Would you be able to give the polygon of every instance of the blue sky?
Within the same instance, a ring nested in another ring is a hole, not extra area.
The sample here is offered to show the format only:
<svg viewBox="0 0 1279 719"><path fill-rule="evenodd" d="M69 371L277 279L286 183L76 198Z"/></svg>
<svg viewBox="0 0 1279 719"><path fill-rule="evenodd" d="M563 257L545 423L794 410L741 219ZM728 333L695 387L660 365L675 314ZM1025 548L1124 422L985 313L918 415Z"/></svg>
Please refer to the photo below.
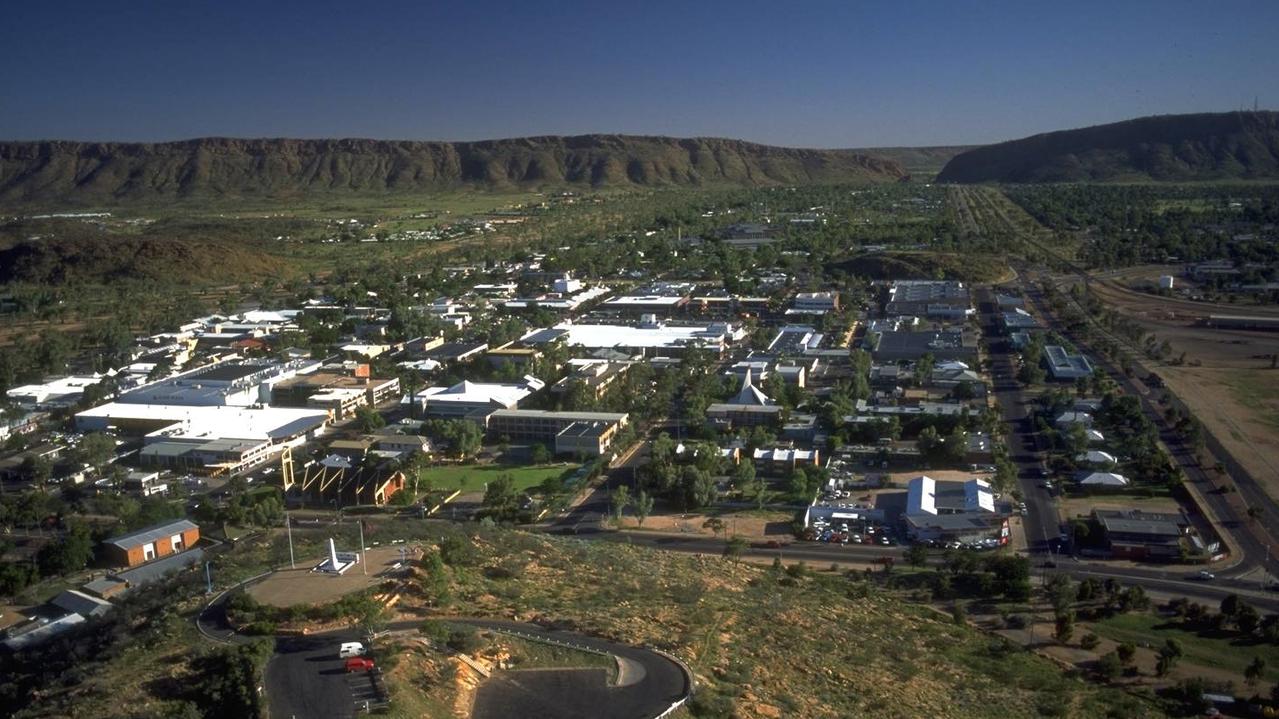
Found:
<svg viewBox="0 0 1279 719"><path fill-rule="evenodd" d="M1152 114L1228 110L1250 105L1279 106L1279 2L1123 2L712 2L406 2L144 1L4 3L0 20L0 139L169 140L211 135L250 137L358 137L460 140L596 132L733 137L791 146L832 147L981 143Z"/></svg>

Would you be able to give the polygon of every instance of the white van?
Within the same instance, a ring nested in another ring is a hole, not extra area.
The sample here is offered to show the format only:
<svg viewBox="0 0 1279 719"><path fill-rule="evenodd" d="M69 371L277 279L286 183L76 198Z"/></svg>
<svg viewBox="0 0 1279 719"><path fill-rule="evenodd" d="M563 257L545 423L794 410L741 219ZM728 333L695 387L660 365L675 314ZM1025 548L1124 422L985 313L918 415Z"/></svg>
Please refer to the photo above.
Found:
<svg viewBox="0 0 1279 719"><path fill-rule="evenodd" d="M366 652L363 644L359 642L345 642L340 645L339 656L342 659L361 656Z"/></svg>

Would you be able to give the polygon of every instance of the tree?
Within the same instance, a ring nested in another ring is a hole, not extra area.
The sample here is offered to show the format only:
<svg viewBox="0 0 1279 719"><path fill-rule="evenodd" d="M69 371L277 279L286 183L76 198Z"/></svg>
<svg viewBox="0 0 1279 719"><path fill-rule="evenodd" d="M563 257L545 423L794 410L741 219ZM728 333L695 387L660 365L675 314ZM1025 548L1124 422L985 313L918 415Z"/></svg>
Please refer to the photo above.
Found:
<svg viewBox="0 0 1279 719"><path fill-rule="evenodd" d="M913 544L905 551L904 556L907 562L913 567L919 567L925 565L927 561L928 555L927 548L922 544Z"/></svg>
<svg viewBox="0 0 1279 719"><path fill-rule="evenodd" d="M708 505L716 499L716 489L713 477L708 473L694 466L684 466L681 476L681 485L682 497L688 509L697 509Z"/></svg>
<svg viewBox="0 0 1279 719"><path fill-rule="evenodd" d="M358 603L351 615L353 625L367 635L374 634L386 625L388 612L386 605L372 597L367 597Z"/></svg>
<svg viewBox="0 0 1279 719"><path fill-rule="evenodd" d="M489 482L486 488L482 503L490 516L499 521L506 521L513 520L518 510L518 496L514 486L513 478L509 475L504 474Z"/></svg>
<svg viewBox="0 0 1279 719"><path fill-rule="evenodd" d="M372 432L380 428L384 427L386 423L381 414L371 407L365 406L361 406L356 409L355 420L355 425L358 430L365 433Z"/></svg>
<svg viewBox="0 0 1279 719"><path fill-rule="evenodd" d="M703 528L707 528L711 530L714 536L718 537L720 533L724 531L725 527L724 521L718 517L710 517L703 524Z"/></svg>
<svg viewBox="0 0 1279 719"><path fill-rule="evenodd" d="M611 497L611 509L616 523L620 524L622 517L627 506L631 504L631 499L628 486L620 485L613 490Z"/></svg>
<svg viewBox="0 0 1279 719"><path fill-rule="evenodd" d="M449 581L446 568L440 552L427 552L422 561L423 576L422 586L428 600L437 605L447 604L449 597Z"/></svg>
<svg viewBox="0 0 1279 719"><path fill-rule="evenodd" d="M1101 583L1095 578L1084 578L1079 584L1076 593L1076 600L1080 602L1089 602L1095 600L1101 593Z"/></svg>
<svg viewBox="0 0 1279 719"><path fill-rule="evenodd" d="M19 468L22 476L36 488L43 490L52 474L53 464L46 456L29 455L24 458Z"/></svg>
<svg viewBox="0 0 1279 719"><path fill-rule="evenodd" d="M90 465L100 472L101 468L114 458L116 443L114 438L104 433L96 432L84 436L76 450L75 455L83 462Z"/></svg>
<svg viewBox="0 0 1279 719"><path fill-rule="evenodd" d="M1058 642L1064 644L1068 643L1073 635L1075 619L1073 612L1066 612L1056 617L1054 631L1054 636Z"/></svg>
<svg viewBox="0 0 1279 719"><path fill-rule="evenodd" d="M932 375L935 365L935 356L931 353L926 353L916 361L914 369L914 375L915 385L923 387L931 384Z"/></svg>
<svg viewBox="0 0 1279 719"><path fill-rule="evenodd" d="M756 470L752 461L741 461L733 468L734 486L737 490L744 492L753 485L756 479Z"/></svg>
<svg viewBox="0 0 1279 719"><path fill-rule="evenodd" d="M1239 632L1245 636L1249 636L1255 633L1261 623L1261 617L1258 611L1252 606L1246 603L1241 605L1235 614L1234 621Z"/></svg>
<svg viewBox="0 0 1279 719"><path fill-rule="evenodd" d="M1135 659L1136 651L1136 645L1130 642L1126 642L1119 645L1116 650L1117 655L1123 666L1127 667L1132 665Z"/></svg>
<svg viewBox="0 0 1279 719"><path fill-rule="evenodd" d="M734 536L727 540L724 552L724 556L735 561L739 561L747 546L747 542L743 537Z"/></svg>
<svg viewBox="0 0 1279 719"><path fill-rule="evenodd" d="M1100 658L1097 663L1096 668L1098 676L1104 681L1112 681L1120 676L1123 670L1122 664L1115 652L1110 652Z"/></svg>
<svg viewBox="0 0 1279 719"><path fill-rule="evenodd" d="M530 450L530 455L531 461L535 464L545 464L551 462L552 455L546 445L541 443L535 443Z"/></svg>
<svg viewBox="0 0 1279 719"><path fill-rule="evenodd" d="M460 566L467 566L475 563L477 556L475 546L468 537L458 534L449 534L442 538L439 546L441 558L445 564L455 567Z"/></svg>
<svg viewBox="0 0 1279 719"><path fill-rule="evenodd" d="M654 499L646 490L640 490L637 495L634 504L634 510L636 517L638 526L642 527L644 522L651 513L654 505Z"/></svg>
<svg viewBox="0 0 1279 719"><path fill-rule="evenodd" d="M1094 633L1089 633L1081 637L1079 644L1082 649L1089 651L1095 650L1100 643L1100 638Z"/></svg>
<svg viewBox="0 0 1279 719"><path fill-rule="evenodd" d="M975 398L975 393L971 383L967 381L961 381L955 385L951 392L951 398L956 400L965 401L970 400Z"/></svg>
<svg viewBox="0 0 1279 719"><path fill-rule="evenodd" d="M1160 677L1167 676L1176 665L1179 660L1183 655L1183 650L1179 642L1174 639L1168 639L1163 647L1159 650L1156 665L1156 674Z"/></svg>
<svg viewBox="0 0 1279 719"><path fill-rule="evenodd" d="M1062 615L1069 609L1073 598L1078 594L1072 586L1070 580L1067 576L1060 574L1054 574L1049 579L1046 586L1046 592L1057 615Z"/></svg>
<svg viewBox="0 0 1279 719"><path fill-rule="evenodd" d="M1266 667L1266 662L1259 656L1254 658L1250 664L1245 668L1245 677L1247 684L1253 688L1264 675Z"/></svg>
<svg viewBox="0 0 1279 719"><path fill-rule="evenodd" d="M1220 613L1232 618L1236 615L1240 607L1243 603L1239 596L1232 593L1223 598L1220 604Z"/></svg>
<svg viewBox="0 0 1279 719"><path fill-rule="evenodd" d="M42 575L47 576L57 575L63 576L85 568L91 559L93 544L87 528L80 524L74 524L61 541L51 542L40 549L37 555L37 564Z"/></svg>

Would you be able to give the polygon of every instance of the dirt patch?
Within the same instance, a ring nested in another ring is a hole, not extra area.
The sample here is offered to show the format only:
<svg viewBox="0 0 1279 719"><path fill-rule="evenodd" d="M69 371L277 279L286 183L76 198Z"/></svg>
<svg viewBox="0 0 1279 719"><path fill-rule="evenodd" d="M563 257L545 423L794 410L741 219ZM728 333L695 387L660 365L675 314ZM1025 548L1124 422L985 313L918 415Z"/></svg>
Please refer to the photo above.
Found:
<svg viewBox="0 0 1279 719"><path fill-rule="evenodd" d="M1219 440L1225 448L1252 476L1272 498L1279 498L1279 399L1275 395L1279 382L1279 371L1180 367L1159 369L1169 388Z"/></svg>
<svg viewBox="0 0 1279 719"><path fill-rule="evenodd" d="M1089 515L1094 509L1107 510L1123 510L1138 509L1144 512L1166 513L1177 513L1180 507L1176 501L1170 498L1116 497L1101 496L1097 497L1058 498L1059 512L1063 518L1068 519Z"/></svg>
<svg viewBox="0 0 1279 719"><path fill-rule="evenodd" d="M740 536L746 538L767 538L789 537L791 533L791 525L794 515L786 512L752 512L738 514L734 513L715 515L694 513L650 516L644 522L642 529L646 531L695 535L715 536L717 532L705 523L716 517L723 523L719 533L728 536ZM636 517L628 516L623 518L620 527L624 529L638 529L639 525Z"/></svg>
<svg viewBox="0 0 1279 719"><path fill-rule="evenodd" d="M1274 499L1279 497L1279 370L1270 370L1271 356L1279 354L1279 333L1213 329L1196 323L1209 314L1275 315L1275 307L1241 307L1154 296L1136 292L1105 281L1093 283L1091 291L1119 314L1137 322L1160 342L1167 341L1172 349L1170 358L1185 361L1177 365L1157 365L1149 362L1170 389Z"/></svg>

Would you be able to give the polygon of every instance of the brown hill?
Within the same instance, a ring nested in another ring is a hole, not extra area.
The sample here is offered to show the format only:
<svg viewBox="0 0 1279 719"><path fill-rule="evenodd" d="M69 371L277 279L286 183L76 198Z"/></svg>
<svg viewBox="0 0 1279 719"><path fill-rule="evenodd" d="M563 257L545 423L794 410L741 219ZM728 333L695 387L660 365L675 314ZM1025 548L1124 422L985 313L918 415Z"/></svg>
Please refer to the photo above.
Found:
<svg viewBox="0 0 1279 719"><path fill-rule="evenodd" d="M101 237L82 236L21 241L0 249L0 283L15 282L50 285L83 282L108 282L119 279L148 279L203 284L215 279L235 278L240 280L265 276L280 276L287 267L281 259L240 242L201 238L189 239L125 236Z"/></svg>
<svg viewBox="0 0 1279 719"><path fill-rule="evenodd" d="M938 176L937 181L964 183L998 182L1016 183L1114 181L1201 181L1231 179L1279 179L1279 113L1270 111L1155 116L1080 129L1054 132L977 148L953 157Z"/></svg>
<svg viewBox="0 0 1279 719"><path fill-rule="evenodd" d="M908 175L898 163L850 150L817 150L774 147L727 139L589 135L572 137L553 136L476 142L439 142L209 138L158 144L90 143L57 141L0 143L0 202L9 205L135 203L180 199L289 198L310 195L420 193L464 187L491 189L548 186L768 185L902 180Z"/></svg>

